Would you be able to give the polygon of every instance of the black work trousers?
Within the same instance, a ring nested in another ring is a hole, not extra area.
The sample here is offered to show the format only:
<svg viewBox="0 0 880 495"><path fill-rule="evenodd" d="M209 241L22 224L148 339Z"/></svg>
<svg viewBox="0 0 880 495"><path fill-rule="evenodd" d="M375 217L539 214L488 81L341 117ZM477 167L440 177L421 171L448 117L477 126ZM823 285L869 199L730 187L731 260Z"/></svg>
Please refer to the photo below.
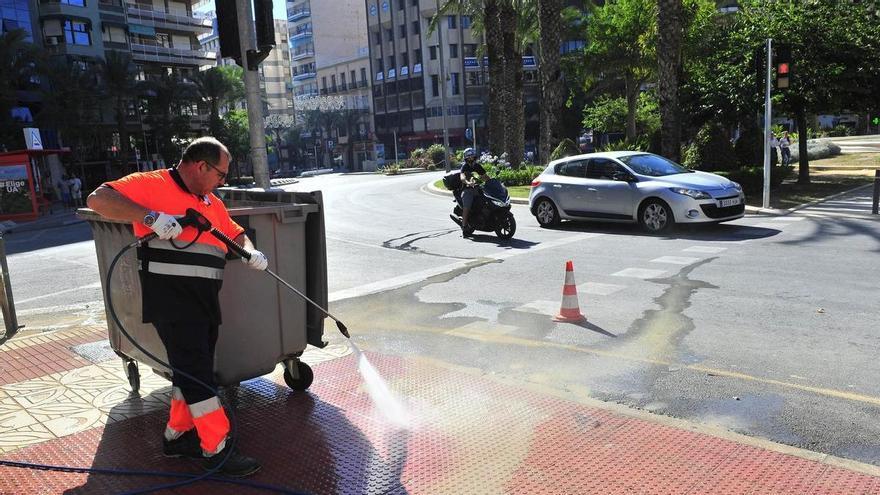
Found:
<svg viewBox="0 0 880 495"><path fill-rule="evenodd" d="M189 322L155 322L154 325L166 349L170 365L200 380L211 387L215 387L213 370L214 366L214 353L218 332L218 327L209 323ZM173 371L172 382L173 386L180 388L187 404L194 404L215 396L216 395L203 386Z"/></svg>

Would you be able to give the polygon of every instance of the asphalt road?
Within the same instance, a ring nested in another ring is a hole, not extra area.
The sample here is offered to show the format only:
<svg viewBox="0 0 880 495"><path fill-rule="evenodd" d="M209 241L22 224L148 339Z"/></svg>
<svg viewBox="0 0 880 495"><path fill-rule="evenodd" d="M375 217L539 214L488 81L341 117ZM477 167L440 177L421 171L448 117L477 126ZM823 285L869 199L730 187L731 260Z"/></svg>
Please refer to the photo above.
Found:
<svg viewBox="0 0 880 495"><path fill-rule="evenodd" d="M541 229L524 206L514 206L518 229L514 240L502 243L491 234L465 240L448 217L452 199L428 194L420 188L440 174L421 174L390 177L367 175L306 178L285 189L322 190L325 198L331 311L344 320L357 342L366 349L439 361L571 393L587 395L685 419L721 425L732 430L813 450L880 465L880 391L877 336L880 222L862 216L850 204L866 192L780 218L750 216L726 225L684 229L665 237L645 236L632 225L566 224L555 230ZM51 230L35 238L17 234L6 237L10 270L23 323L30 325L51 313L70 318L103 318L95 259L84 223ZM581 326L551 322L560 305L565 261L573 260L580 304L589 322ZM328 324L328 339L339 339ZM469 390L449 390L449 394L469 394ZM40 242L57 245L40 249Z"/></svg>

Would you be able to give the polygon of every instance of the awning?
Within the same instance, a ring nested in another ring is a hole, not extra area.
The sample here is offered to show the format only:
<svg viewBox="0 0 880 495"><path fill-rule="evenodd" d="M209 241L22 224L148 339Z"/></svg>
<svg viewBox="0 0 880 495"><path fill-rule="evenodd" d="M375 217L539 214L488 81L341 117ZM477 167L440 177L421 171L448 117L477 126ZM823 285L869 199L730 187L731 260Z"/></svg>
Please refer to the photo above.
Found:
<svg viewBox="0 0 880 495"><path fill-rule="evenodd" d="M130 33L134 34L138 34L155 37L156 33L155 29L152 27L135 24L129 24L128 27Z"/></svg>

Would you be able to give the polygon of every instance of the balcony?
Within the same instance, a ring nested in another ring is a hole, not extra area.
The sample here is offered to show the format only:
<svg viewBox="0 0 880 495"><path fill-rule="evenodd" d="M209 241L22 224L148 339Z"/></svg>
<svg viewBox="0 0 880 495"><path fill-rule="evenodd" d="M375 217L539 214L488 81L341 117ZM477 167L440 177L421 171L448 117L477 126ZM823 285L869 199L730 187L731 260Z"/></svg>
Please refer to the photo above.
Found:
<svg viewBox="0 0 880 495"><path fill-rule="evenodd" d="M212 64L216 62L216 53L210 51L186 49L172 48L156 45L148 45L132 43L131 48L132 56L135 61L174 63L188 65L199 65Z"/></svg>
<svg viewBox="0 0 880 495"><path fill-rule="evenodd" d="M290 37L290 41L298 41L307 39L311 37L313 33L311 29L303 31L299 32L298 32L293 35Z"/></svg>
<svg viewBox="0 0 880 495"><path fill-rule="evenodd" d="M315 54L313 50L307 50L305 51L292 53L291 58L292 61L302 60L308 58L314 57Z"/></svg>
<svg viewBox="0 0 880 495"><path fill-rule="evenodd" d="M312 71L310 72L294 73L292 79L294 81L302 81L316 78L316 72Z"/></svg>
<svg viewBox="0 0 880 495"><path fill-rule="evenodd" d="M292 10L288 15L288 21L291 22L297 21L305 18L310 17L310 7L303 7L298 9Z"/></svg>
<svg viewBox="0 0 880 495"><path fill-rule="evenodd" d="M143 9L132 6L132 4L127 4L127 12L130 22L134 24L140 24L156 28L170 29L171 30L192 32L196 34L207 34L212 32L212 20L205 18L198 18L181 14L173 14L155 10Z"/></svg>

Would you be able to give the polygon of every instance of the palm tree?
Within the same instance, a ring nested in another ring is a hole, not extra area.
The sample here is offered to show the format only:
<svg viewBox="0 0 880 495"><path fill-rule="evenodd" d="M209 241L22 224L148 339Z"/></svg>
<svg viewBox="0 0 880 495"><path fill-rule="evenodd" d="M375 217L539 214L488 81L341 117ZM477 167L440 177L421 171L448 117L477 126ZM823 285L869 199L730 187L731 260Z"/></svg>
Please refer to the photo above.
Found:
<svg viewBox="0 0 880 495"><path fill-rule="evenodd" d="M97 132L99 96L94 90L98 83L95 71L81 63L55 58L45 63L43 69L46 75L46 84L41 94L43 104L37 119L40 125L58 130L65 145L70 147L74 161L81 161L86 149L97 136ZM107 178L113 177L109 161L104 167Z"/></svg>
<svg viewBox="0 0 880 495"><path fill-rule="evenodd" d="M148 114L146 120L151 126L157 137L159 154L168 162L177 158L180 153L180 145L192 132L189 126L190 118L183 110L190 107L197 98L197 93L194 84L184 80L179 74L175 73L170 74L165 73L144 83Z"/></svg>
<svg viewBox="0 0 880 495"><path fill-rule="evenodd" d="M502 106L507 109L504 121L505 125L505 150L508 156L508 160L513 168L518 168L522 161L524 150L524 119L523 92L522 46L520 24L520 10L523 2L519 0L502 0L499 4L498 14L499 24L502 31L502 49L503 73L501 81Z"/></svg>
<svg viewBox="0 0 880 495"><path fill-rule="evenodd" d="M107 52L104 60L99 62L100 73L103 83L103 90L112 101L114 110L115 121L120 144L119 151L119 157L123 170L126 170L129 161L130 143L127 121L128 108L130 100L137 95L140 85L136 78L136 68L129 53L112 50Z"/></svg>
<svg viewBox="0 0 880 495"><path fill-rule="evenodd" d="M196 74L194 81L200 98L209 103L210 109L209 131L211 135L218 136L222 132L223 126L220 116L220 107L233 101L239 97L243 97L244 93L242 69L236 66L224 66L220 67L214 67Z"/></svg>
<svg viewBox="0 0 880 495"><path fill-rule="evenodd" d="M29 85L30 76L34 75L38 58L33 45L27 42L26 31L19 29L15 29L0 34L0 143L8 143L8 147L14 147L13 143L18 143L23 139L19 126L15 125L11 116L11 109L18 104L18 90Z"/></svg>
<svg viewBox="0 0 880 495"><path fill-rule="evenodd" d="M539 158L542 163L549 162L550 154L560 139L558 125L558 114L562 107L564 96L563 78L560 60L560 50L562 30L562 0L538 0L538 14L540 35L539 42L541 61L540 65L541 85L540 126L540 147Z"/></svg>
<svg viewBox="0 0 880 495"><path fill-rule="evenodd" d="M681 68L681 51L683 27L682 10L682 0L658 0L658 91L661 120L661 154L675 161L680 161L681 135L681 124L678 111L679 107L679 75Z"/></svg>

